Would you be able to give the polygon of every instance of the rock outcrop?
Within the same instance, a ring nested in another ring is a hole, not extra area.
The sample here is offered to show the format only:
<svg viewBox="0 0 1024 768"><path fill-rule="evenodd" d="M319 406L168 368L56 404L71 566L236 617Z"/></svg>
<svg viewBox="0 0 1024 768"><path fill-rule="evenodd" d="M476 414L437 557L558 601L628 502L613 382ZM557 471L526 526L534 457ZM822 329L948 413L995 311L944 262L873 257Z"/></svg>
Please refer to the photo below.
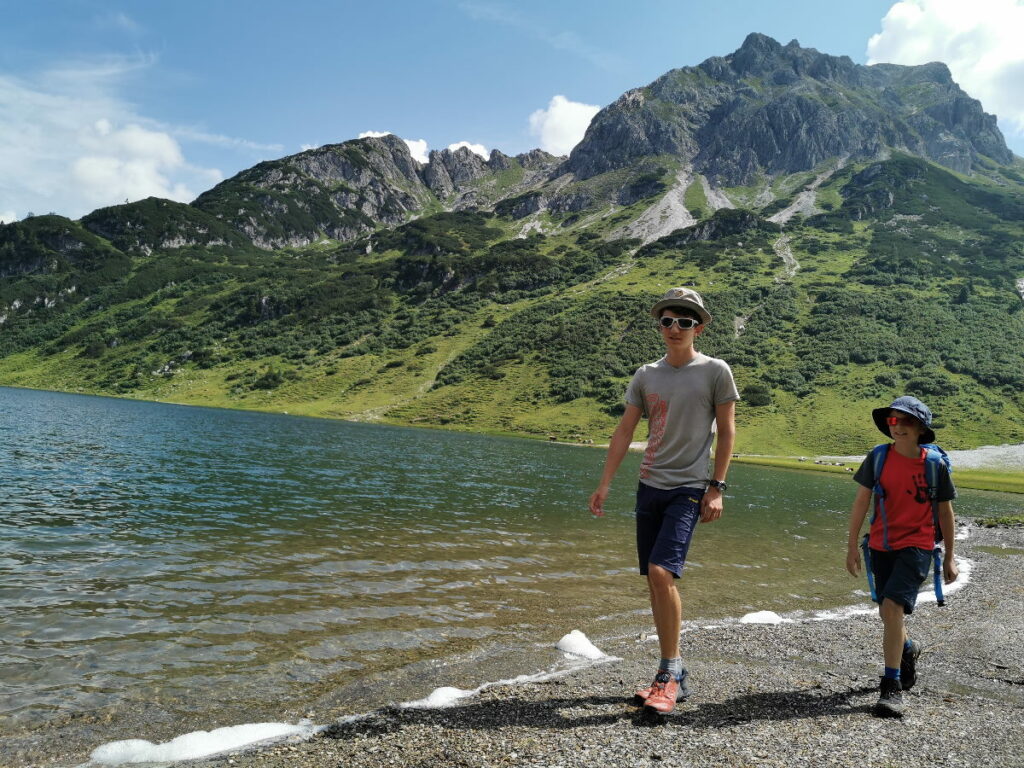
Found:
<svg viewBox="0 0 1024 768"><path fill-rule="evenodd" d="M413 158L406 143L395 135L385 135L329 145L274 161L262 163L223 182L196 199L194 206L213 215L243 233L256 245L266 248L305 245L322 234L341 240L349 240L372 231L381 225L394 226L415 215L435 199L422 180L420 164Z"/></svg>

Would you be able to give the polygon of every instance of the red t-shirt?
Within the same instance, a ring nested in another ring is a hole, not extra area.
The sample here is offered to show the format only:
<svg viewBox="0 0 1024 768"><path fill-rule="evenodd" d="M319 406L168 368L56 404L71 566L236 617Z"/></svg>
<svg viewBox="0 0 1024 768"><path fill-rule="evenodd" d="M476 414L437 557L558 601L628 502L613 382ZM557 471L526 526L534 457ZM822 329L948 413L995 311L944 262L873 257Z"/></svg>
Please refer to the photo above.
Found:
<svg viewBox="0 0 1024 768"><path fill-rule="evenodd" d="M933 518L932 502L928 495L925 473L925 452L923 448L918 458L909 460L890 447L882 472L881 485L885 491L885 508L888 525L888 546L892 550L914 547L930 550L935 546L935 532ZM884 550L881 514L878 514L870 531L869 547L876 550Z"/></svg>

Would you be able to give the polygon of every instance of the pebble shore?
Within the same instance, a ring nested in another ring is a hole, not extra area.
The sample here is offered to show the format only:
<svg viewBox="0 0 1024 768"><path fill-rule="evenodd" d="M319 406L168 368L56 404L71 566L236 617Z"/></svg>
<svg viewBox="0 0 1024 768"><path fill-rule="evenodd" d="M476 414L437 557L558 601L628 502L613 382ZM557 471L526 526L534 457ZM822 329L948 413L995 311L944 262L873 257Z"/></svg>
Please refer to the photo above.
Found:
<svg viewBox="0 0 1024 768"><path fill-rule="evenodd" d="M881 624L876 616L774 625L731 625L686 632L684 645L694 696L662 725L647 725L628 699L652 674L657 646L639 639L602 650L623 659L543 683L490 688L471 700L443 710L385 709L355 723L336 723L314 740L204 761L203 766L258 768L379 768L385 766L468 768L506 766L542 766L549 768L728 766L1024 766L1024 532L1023 528L973 529L969 540L958 543L958 552L975 562L970 582L942 607L923 603L909 620L909 631L923 646L917 686L905 695L906 712L903 720L881 720L871 716L881 669Z"/></svg>
<svg viewBox="0 0 1024 768"><path fill-rule="evenodd" d="M493 687L443 710L384 708L351 723L341 717L310 741L280 744L182 764L202 768L494 768L498 766L542 766L546 768L785 766L1024 766L1024 528L973 528L967 541L956 542L958 555L972 559L971 581L951 597L946 608L922 603L907 624L911 635L923 645L917 686L905 695L906 712L902 721L872 718L881 668L881 624L876 616L770 625L732 623L710 628L687 628L683 645L694 695L662 724L648 724L629 702L634 689L650 682L658 649L638 626L634 637L598 645L617 660L592 666L546 682ZM0 746L0 766L77 766L88 760L81 744L50 745L42 732L30 742ZM330 723L331 713L317 713L317 722Z"/></svg>

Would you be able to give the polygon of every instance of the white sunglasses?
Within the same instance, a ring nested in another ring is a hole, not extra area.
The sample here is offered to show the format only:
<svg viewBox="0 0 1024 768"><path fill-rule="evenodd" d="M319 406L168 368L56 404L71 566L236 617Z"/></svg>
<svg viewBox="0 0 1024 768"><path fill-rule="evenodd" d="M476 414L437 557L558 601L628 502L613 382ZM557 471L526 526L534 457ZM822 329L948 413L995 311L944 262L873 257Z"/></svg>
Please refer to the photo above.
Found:
<svg viewBox="0 0 1024 768"><path fill-rule="evenodd" d="M673 318L673 317L662 316L658 321L661 327L667 329L671 328L673 324L676 324L680 330L685 330L692 329L701 324L699 320L688 317Z"/></svg>

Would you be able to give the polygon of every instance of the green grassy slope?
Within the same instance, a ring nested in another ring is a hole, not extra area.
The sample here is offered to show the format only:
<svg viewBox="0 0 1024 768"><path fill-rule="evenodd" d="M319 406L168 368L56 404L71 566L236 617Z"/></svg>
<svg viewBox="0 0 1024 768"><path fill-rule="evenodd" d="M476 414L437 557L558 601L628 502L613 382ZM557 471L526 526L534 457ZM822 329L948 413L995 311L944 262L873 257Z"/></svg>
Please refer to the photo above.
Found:
<svg viewBox="0 0 1024 768"><path fill-rule="evenodd" d="M640 249L638 241L604 241L625 217L639 215L654 196L601 216L551 222L546 234L518 238L522 223L482 212L438 213L354 242L268 252L233 244L218 236L145 252L131 246L128 214L93 231L59 217L40 217L0 229L0 384L119 395L169 401L604 443L621 412L622 392L636 366L661 356L659 337L645 311L656 296L674 285L692 285L705 294L715 318L698 347L731 363L744 397L739 409L739 452L765 454L857 453L878 439L867 411L901 393L916 393L934 407L947 448L1024 441L1023 303L1013 282L1024 275L1024 186L1014 180L965 179L920 160L898 156L886 162L846 168L816 190L824 215L790 221L783 230L757 216L726 210ZM206 214L161 208L161 214L201 232ZM782 261L786 251L798 262L796 273ZM686 200L696 210L704 205L694 191Z"/></svg>

